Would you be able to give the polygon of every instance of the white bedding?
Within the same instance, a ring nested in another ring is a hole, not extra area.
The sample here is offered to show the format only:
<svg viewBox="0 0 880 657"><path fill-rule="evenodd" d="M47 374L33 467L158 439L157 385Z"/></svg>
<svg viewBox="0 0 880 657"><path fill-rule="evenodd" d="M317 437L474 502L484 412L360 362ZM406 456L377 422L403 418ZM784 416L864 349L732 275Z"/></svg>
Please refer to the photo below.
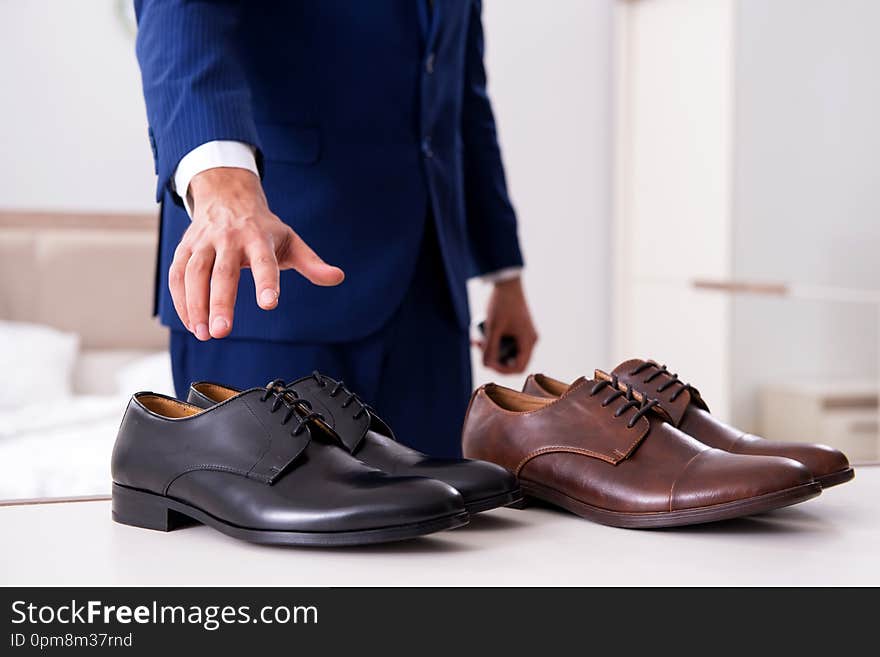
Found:
<svg viewBox="0 0 880 657"><path fill-rule="evenodd" d="M60 497L109 493L110 487L109 465L113 442L127 401L127 396L103 396L73 397L53 403L48 399L13 411L0 411L0 499L47 497Z"/></svg>
<svg viewBox="0 0 880 657"><path fill-rule="evenodd" d="M102 359L113 365L109 367L92 367L91 375L115 392L108 394L53 395L53 386L31 386L27 403L11 408L0 408L0 500L10 499L108 494L110 490L110 457L118 428L130 396L135 391L148 389L168 394L172 392L170 361L167 352L137 357L121 368L114 358Z"/></svg>

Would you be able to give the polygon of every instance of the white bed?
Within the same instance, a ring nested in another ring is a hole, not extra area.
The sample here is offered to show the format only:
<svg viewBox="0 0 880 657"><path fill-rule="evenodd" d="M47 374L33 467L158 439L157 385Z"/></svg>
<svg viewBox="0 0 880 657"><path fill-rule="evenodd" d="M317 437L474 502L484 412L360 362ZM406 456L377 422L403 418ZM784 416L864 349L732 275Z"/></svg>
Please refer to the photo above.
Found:
<svg viewBox="0 0 880 657"><path fill-rule="evenodd" d="M173 391L165 330L151 317L156 229L155 218L146 216L39 214L0 212L0 439L0 500L101 495L110 492L109 460L115 435L129 396L137 390Z"/></svg>

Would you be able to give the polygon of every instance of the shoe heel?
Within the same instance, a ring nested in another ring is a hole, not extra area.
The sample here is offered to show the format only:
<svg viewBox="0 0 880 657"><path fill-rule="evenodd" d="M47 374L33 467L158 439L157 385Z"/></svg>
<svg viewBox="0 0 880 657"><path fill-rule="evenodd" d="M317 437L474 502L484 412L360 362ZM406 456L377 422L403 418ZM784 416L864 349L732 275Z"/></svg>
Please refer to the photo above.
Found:
<svg viewBox="0 0 880 657"><path fill-rule="evenodd" d="M160 496L135 490L115 484L112 486L112 517L114 521L122 524L160 531L167 532L195 522L185 516L169 508Z"/></svg>

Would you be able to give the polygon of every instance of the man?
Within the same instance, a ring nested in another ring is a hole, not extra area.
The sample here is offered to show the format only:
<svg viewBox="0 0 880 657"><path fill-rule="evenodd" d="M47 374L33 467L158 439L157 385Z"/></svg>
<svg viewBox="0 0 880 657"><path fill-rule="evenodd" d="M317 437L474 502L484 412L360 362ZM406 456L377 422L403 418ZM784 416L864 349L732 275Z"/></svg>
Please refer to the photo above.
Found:
<svg viewBox="0 0 880 657"><path fill-rule="evenodd" d="M171 331L170 345L177 393L184 396L191 380L216 380L245 388L279 376L299 376L318 368L340 379L380 411L404 440L422 451L449 456L460 454L459 433L471 386L466 279L481 274L495 284L486 315L485 364L504 374L524 371L537 338L520 282L521 256L486 87L480 3L463 0L300 0L281 2L135 0L139 26L137 46L162 206L157 312ZM520 351L514 363L500 361L500 336L514 336Z"/></svg>

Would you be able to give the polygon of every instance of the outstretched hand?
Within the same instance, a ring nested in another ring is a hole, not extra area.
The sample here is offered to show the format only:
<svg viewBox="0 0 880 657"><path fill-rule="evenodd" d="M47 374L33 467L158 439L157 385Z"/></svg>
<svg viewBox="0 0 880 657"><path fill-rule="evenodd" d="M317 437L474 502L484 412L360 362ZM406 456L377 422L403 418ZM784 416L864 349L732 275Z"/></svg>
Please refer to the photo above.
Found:
<svg viewBox="0 0 880 657"><path fill-rule="evenodd" d="M344 272L339 268L325 263L300 237L296 232L270 211L258 177L248 170L235 168L215 168L201 172L192 179L189 190L193 217L176 250L169 271L169 286L175 308L184 326L200 340L226 337L232 330L234 311L241 268L252 269L257 306L270 311L277 306L280 293L280 271L294 269L315 285L334 286L343 282Z"/></svg>

